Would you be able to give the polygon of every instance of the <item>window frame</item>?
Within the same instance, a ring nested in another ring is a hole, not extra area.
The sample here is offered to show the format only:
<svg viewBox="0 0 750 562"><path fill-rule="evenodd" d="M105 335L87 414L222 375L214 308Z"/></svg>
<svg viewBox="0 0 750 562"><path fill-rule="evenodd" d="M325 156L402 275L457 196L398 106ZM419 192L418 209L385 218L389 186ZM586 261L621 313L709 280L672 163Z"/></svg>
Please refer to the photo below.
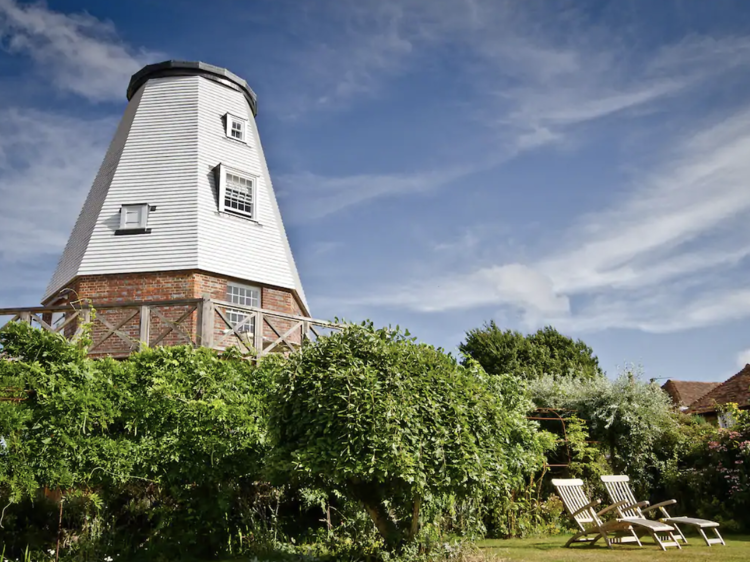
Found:
<svg viewBox="0 0 750 562"><path fill-rule="evenodd" d="M220 163L216 169L218 176L218 211L239 216L257 222L257 208L258 204L257 199L257 176L228 167ZM228 173L243 179L251 184L250 189L250 200L252 208L251 212L239 210L226 205L227 183L227 177Z"/></svg>
<svg viewBox="0 0 750 562"><path fill-rule="evenodd" d="M225 133L226 137L232 140L246 144L248 144L248 132L249 124L248 120L234 115L230 113L226 113L224 117L225 121ZM233 127L234 122L241 126L242 137L239 138L232 135Z"/></svg>
<svg viewBox="0 0 750 562"><path fill-rule="evenodd" d="M149 213L151 209L150 205L146 203L139 204L122 204L120 210L120 218L119 231L144 231L148 230L148 223ZM140 213L138 224L129 224L127 221L128 210L132 209L137 209Z"/></svg>
<svg viewBox="0 0 750 562"><path fill-rule="evenodd" d="M236 282L234 281L227 281L226 302L233 304L231 305L261 308L261 298L262 292L259 286ZM257 292L257 305L250 304L246 304L235 302L231 300L229 291L230 287L240 289L249 290Z"/></svg>
<svg viewBox="0 0 750 562"><path fill-rule="evenodd" d="M254 337L256 330L256 317L254 313L243 310L237 307L261 308L262 289L258 286L230 281L229 280L225 294L225 301L230 305L225 308L227 318L232 324L232 329L250 315L252 319L239 328L239 333L244 334L250 334ZM230 292L230 287L238 288L256 292L257 296L257 304L245 304L233 301ZM238 317L236 322L230 319L234 316Z"/></svg>

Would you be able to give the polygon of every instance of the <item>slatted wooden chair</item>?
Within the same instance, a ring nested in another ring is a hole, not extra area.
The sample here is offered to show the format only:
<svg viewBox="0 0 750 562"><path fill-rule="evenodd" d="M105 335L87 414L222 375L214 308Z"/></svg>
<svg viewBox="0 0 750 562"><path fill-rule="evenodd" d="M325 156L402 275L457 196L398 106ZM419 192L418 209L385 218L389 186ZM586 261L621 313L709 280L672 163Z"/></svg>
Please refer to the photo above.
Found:
<svg viewBox="0 0 750 562"><path fill-rule="evenodd" d="M574 543L584 542L591 546L602 537L610 549L613 543L636 542L641 545L637 535L633 532L631 522L619 520L603 521L600 516L616 508L615 504L597 512L594 508L600 504L601 500L590 501L583 489L583 481L579 479L553 479L552 481L569 515L574 519L580 530L564 546L569 547Z"/></svg>
<svg viewBox="0 0 750 562"><path fill-rule="evenodd" d="M649 505L648 501L637 502L634 497L627 481L627 476L602 476L601 479L605 486L611 501L617 506L618 518L633 523L635 530L641 534L649 533L656 543L664 550L673 546L681 549L680 545L673 535L674 528L665 522L648 520L640 509Z"/></svg>
<svg viewBox="0 0 750 562"><path fill-rule="evenodd" d="M678 503L673 499L651 505L646 501L638 503L649 507L638 511L644 515L658 509L663 516L658 520L673 526L680 539L686 544L688 542L678 524L682 524L694 527L700 534L708 547L714 544L726 545L718 530L719 523L710 520L680 516L673 517L666 511L666 507ZM635 499L629 484L629 477L625 475L612 475L601 477L613 502L615 497L627 497L631 503L635 503ZM710 538L706 536L705 529L712 529L716 537Z"/></svg>

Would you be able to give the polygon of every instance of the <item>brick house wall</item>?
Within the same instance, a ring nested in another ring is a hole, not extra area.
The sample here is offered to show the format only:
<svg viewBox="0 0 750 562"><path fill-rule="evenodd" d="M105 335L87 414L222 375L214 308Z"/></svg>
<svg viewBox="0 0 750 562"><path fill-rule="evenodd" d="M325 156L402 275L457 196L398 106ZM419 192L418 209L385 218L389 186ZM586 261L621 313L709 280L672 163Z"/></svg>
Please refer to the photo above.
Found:
<svg viewBox="0 0 750 562"><path fill-rule="evenodd" d="M206 296L218 300L227 300L227 286L230 281L261 287L261 309L300 316L304 316L300 304L291 290L265 286L259 284L200 271L172 271L86 276L78 277L67 287L74 291L66 301L56 300L45 304L63 304L69 300L86 299L94 305L107 303L111 304L138 301L156 301L200 298ZM92 333L93 343L99 342L110 330L102 320L113 326L117 326L138 309L101 309L96 311L97 319L94 323ZM293 321L277 318L264 318L263 333L265 346L274 341L292 327ZM116 335L111 335L103 344L93 351L91 355L127 355L130 351L130 344ZM214 343L216 347L225 348L239 343L224 321L216 313L214 323ZM191 309L189 305L161 306L157 310L170 322L175 322ZM154 345L159 337L168 329L168 325L152 310L149 345ZM140 312L117 330L138 342L140 332ZM178 324L186 334L195 339L198 327L198 312L194 311ZM189 343L174 329L158 345L177 345ZM301 330L297 330L286 339L298 344L302 337ZM71 322L66 331L71 335L77 327Z"/></svg>

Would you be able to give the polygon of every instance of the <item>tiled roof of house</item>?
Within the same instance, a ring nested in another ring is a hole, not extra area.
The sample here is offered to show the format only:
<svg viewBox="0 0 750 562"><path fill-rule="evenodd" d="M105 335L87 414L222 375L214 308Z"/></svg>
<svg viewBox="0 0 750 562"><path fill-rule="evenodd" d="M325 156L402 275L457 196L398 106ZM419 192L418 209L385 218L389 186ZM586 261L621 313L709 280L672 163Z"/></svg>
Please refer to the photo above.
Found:
<svg viewBox="0 0 750 562"><path fill-rule="evenodd" d="M716 405L732 402L736 403L741 406L747 406L750 402L750 364L747 364L742 370L712 390L690 405L687 413L703 413L715 411Z"/></svg>
<svg viewBox="0 0 750 562"><path fill-rule="evenodd" d="M670 379L662 387L670 396L675 406L682 407L687 407L720 385L722 383L714 382L682 381Z"/></svg>

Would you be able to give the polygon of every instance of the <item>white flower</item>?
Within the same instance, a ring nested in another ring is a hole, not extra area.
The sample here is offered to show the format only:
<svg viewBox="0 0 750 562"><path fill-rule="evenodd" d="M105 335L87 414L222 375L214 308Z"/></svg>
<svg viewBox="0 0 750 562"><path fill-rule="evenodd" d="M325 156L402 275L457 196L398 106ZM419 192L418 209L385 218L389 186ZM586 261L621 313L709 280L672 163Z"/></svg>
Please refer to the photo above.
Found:
<svg viewBox="0 0 750 562"><path fill-rule="evenodd" d="M113 562L114 559L110 556L108 556L104 558L105 562Z"/></svg>

